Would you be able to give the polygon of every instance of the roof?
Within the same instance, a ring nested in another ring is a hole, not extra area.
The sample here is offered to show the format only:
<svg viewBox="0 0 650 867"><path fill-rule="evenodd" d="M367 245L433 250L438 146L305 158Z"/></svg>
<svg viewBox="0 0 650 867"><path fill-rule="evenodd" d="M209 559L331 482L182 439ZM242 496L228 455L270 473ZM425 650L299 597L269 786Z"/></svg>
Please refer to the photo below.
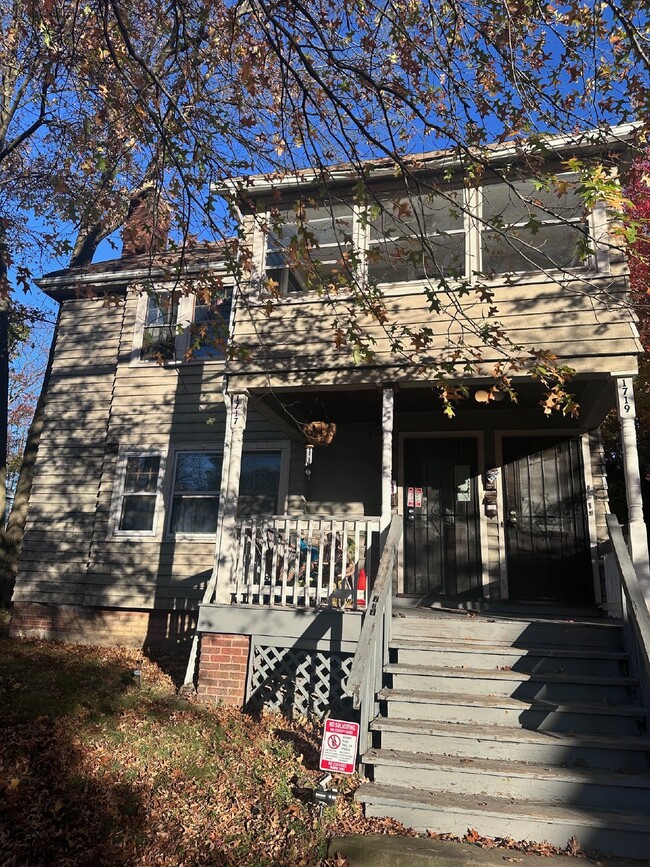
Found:
<svg viewBox="0 0 650 867"><path fill-rule="evenodd" d="M248 198L257 198L291 186L312 187L322 184L348 184L356 182L362 174L375 181L394 178L403 165L415 174L461 171L469 159L482 159L493 165L534 157L561 159L579 153L587 155L628 148L641 128L641 123L629 123L611 127L606 127L567 134L516 138L509 141L491 143L482 148L449 148L392 158L370 159L357 164L345 163L328 166L245 176L230 179L219 185L213 185L212 190L215 194L226 196L241 194Z"/></svg>
<svg viewBox="0 0 650 867"><path fill-rule="evenodd" d="M129 283L141 280L151 280L166 281L185 276L194 276L199 272L225 270L227 259L225 252L227 242L221 241L184 247L180 246L154 254L143 254L126 256L73 268L62 269L48 273L35 282L47 294L57 300L73 297L84 287L102 286L116 293Z"/></svg>

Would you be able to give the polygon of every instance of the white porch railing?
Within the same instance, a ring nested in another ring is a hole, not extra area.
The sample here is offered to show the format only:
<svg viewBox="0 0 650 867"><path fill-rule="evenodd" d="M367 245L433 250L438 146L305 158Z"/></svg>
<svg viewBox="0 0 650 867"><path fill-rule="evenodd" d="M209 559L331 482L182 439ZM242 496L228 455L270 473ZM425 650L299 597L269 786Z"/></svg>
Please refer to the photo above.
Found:
<svg viewBox="0 0 650 867"><path fill-rule="evenodd" d="M609 514L606 519L612 550L604 556L605 576L608 595L609 610L622 618L625 646L629 656L630 674L637 676L641 686L642 700L646 702L650 701L650 614L633 564L622 534L622 530L615 515Z"/></svg>
<svg viewBox="0 0 650 867"><path fill-rule="evenodd" d="M373 569L373 542L378 542L380 519L376 517L344 517L271 516L259 518L242 519L237 522L237 553L230 585L232 603L276 606L319 607L323 605L364 609Z"/></svg>
<svg viewBox="0 0 650 867"><path fill-rule="evenodd" d="M359 756L363 755L369 745L369 724L380 710L377 695L382 686L383 670L389 659L389 645L391 637L393 581L397 564L399 545L403 529L402 517L393 516L383 550L356 651L344 691L353 698L353 707L360 712Z"/></svg>

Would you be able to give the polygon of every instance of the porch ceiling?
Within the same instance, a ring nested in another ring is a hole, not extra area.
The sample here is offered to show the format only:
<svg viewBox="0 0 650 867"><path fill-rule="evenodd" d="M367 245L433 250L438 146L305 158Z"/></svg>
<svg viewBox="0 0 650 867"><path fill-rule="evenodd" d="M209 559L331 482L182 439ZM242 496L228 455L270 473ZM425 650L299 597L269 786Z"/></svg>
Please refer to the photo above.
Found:
<svg viewBox="0 0 650 867"><path fill-rule="evenodd" d="M286 390L253 395L253 407L265 414L273 414L286 428L299 434L300 426L308 422L320 420L337 423L381 423L382 387L374 387L363 389L350 388L342 389ZM540 406L545 387L529 380L515 384L518 400L516 404L506 397L500 401L481 403L475 400L476 391L487 388L485 383L468 384L469 398L456 405L458 419L471 415L490 419L489 426L499 427L498 418L503 418L505 427L513 424L512 414L539 412L540 425L546 420ZM569 426L587 430L597 427L615 404L614 382L608 378L576 379L568 386L580 406L579 419L569 422ZM411 387L399 386L395 392L395 415L418 413L442 413L442 403L434 386L415 385ZM560 416L553 419L554 423L560 421Z"/></svg>

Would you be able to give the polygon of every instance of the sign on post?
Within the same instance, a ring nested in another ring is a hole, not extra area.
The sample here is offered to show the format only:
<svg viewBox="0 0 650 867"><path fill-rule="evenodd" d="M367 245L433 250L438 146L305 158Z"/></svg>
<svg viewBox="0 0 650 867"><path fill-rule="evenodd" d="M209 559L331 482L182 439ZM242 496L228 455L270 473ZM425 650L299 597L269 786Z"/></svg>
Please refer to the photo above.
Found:
<svg viewBox="0 0 650 867"><path fill-rule="evenodd" d="M330 718L326 720L323 735L320 760L320 770L335 773L351 774L355 772L359 733L359 724Z"/></svg>

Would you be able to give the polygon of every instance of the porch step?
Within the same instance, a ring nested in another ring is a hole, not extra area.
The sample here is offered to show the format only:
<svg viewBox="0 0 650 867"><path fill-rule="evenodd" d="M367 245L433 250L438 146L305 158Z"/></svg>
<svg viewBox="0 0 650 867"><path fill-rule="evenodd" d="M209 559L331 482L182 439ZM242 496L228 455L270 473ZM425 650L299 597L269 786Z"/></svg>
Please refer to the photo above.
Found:
<svg viewBox="0 0 650 867"><path fill-rule="evenodd" d="M371 749L363 756L363 763L373 767L373 780L379 785L390 785L435 792L504 798L527 799L533 791L536 799L545 803L604 809L613 804L621 811L640 811L646 806L650 797L650 778L644 774L624 774L602 769L582 768L566 768L492 759L470 758L384 749Z"/></svg>
<svg viewBox="0 0 650 867"><path fill-rule="evenodd" d="M381 743L382 748L415 753L441 751L447 756L474 758L479 755L487 758L555 765L559 767L584 767L610 769L639 773L648 770L650 758L650 742L647 737L638 735L628 736L546 732L506 726L483 726L470 723L453 725L422 720L397 719L377 717L371 724L374 739Z"/></svg>
<svg viewBox="0 0 650 867"><path fill-rule="evenodd" d="M496 669L442 667L430 665L400 663L386 665L384 671L392 678L392 686L397 689L410 689L449 692L462 692L467 695L496 695L513 696L520 700L545 699L553 701L612 702L624 703L634 696L635 679L629 677L555 673L521 673L512 671L509 667Z"/></svg>
<svg viewBox="0 0 650 867"><path fill-rule="evenodd" d="M472 695L461 693L447 693L405 689L383 688L378 694L378 700L387 703L388 716L398 719L416 719L457 723L477 723L499 725L519 725L523 728L541 731L548 730L563 732L588 731L598 734L636 734L648 714L646 710L634 705L581 702L560 703L544 699L522 700L512 696Z"/></svg>
<svg viewBox="0 0 650 867"><path fill-rule="evenodd" d="M578 648L548 645L519 647L472 641L434 641L421 638L392 639L389 645L396 662L408 664L454 667L480 667L488 669L505 669L525 673L555 672L594 675L623 675L627 673L628 654L620 650Z"/></svg>
<svg viewBox="0 0 650 867"><path fill-rule="evenodd" d="M621 624L602 621L573 621L546 619L526 620L503 617L499 618L482 615L442 615L432 612L400 611L392 617L392 639L431 639L434 635L437 640L477 643L484 642L490 645L501 645L515 647L525 650L529 647L552 645L556 647L587 648L605 648L620 651L623 645Z"/></svg>
<svg viewBox="0 0 650 867"><path fill-rule="evenodd" d="M624 857L644 859L647 864L650 842L647 812L629 813L561 806L528 800L519 801L508 798L465 796L461 794L420 791L414 789L370 783L361 785L354 796L365 805L366 815L372 817L388 815L422 833L439 830L461 836L471 827L484 836L511 837L516 840L544 840L563 848L571 837L576 836L580 845L585 849L617 853Z"/></svg>
<svg viewBox="0 0 650 867"><path fill-rule="evenodd" d="M356 794L370 816L391 816L418 830L462 834L472 827L487 836L549 841L562 847L574 835L583 847L650 860L650 740L647 735L648 711L640 706L638 681L630 675L620 624L595 621L431 614L416 613L394 619L389 662L384 668L384 686L377 694L381 714L370 725L372 747L362 756L366 775L372 780Z"/></svg>

